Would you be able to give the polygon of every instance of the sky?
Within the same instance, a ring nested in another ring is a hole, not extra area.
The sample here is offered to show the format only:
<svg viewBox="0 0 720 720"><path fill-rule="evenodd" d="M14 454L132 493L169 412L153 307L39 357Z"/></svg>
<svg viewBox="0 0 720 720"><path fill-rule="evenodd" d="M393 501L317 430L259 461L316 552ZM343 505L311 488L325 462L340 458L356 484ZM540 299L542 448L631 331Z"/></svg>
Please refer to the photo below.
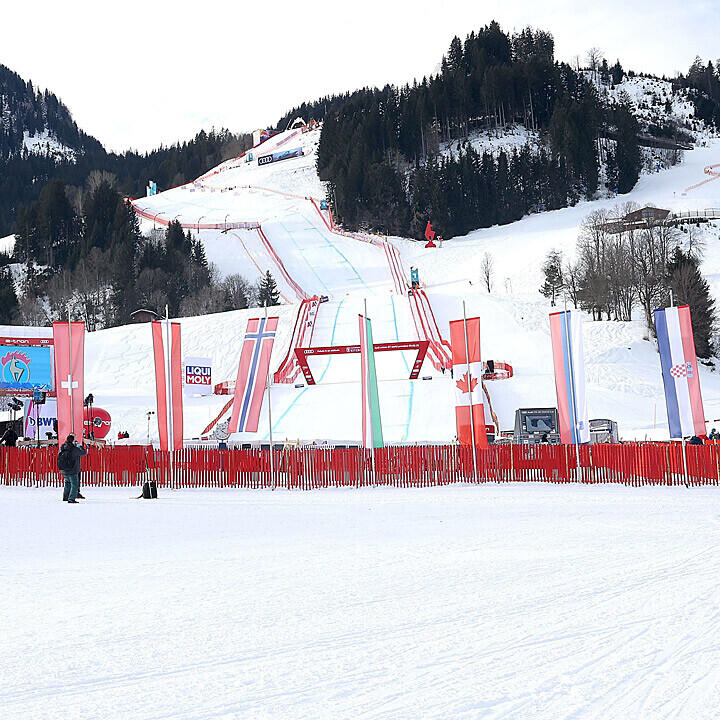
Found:
<svg viewBox="0 0 720 720"><path fill-rule="evenodd" d="M268 4L212 0L105 3L82 0L53 1L33 0L33 4L13 3L0 9L0 62L41 88L50 89L69 107L78 125L111 150L148 149L191 137L201 129L225 127L237 133L275 124L286 111L306 100L361 87L407 82L435 71L454 34L462 37L495 19L508 33L530 25L553 32L557 59L571 61L597 46L612 64L618 57L625 68L667 76L686 71L696 55L715 61L719 55L720 0L637 0L630 6L622 0L582 3L559 0L508 0L502 3L456 0L400 2L389 0L291 2L276 0Z"/></svg>

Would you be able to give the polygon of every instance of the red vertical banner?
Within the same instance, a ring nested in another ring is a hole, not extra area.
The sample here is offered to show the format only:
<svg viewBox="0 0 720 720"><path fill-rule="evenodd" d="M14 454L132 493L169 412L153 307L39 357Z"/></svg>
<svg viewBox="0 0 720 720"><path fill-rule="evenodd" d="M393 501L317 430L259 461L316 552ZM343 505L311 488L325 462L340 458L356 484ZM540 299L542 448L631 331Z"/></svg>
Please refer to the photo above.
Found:
<svg viewBox="0 0 720 720"><path fill-rule="evenodd" d="M456 421L458 441L463 445L472 446L474 436L475 446L483 448L488 447L485 423L482 384L482 365L480 349L480 317L450 321L450 330L453 368L456 393Z"/></svg>
<svg viewBox="0 0 720 720"><path fill-rule="evenodd" d="M239 362L232 412L228 432L257 432L264 394L267 384L271 355L278 324L278 317L254 318L248 320Z"/></svg>
<svg viewBox="0 0 720 720"><path fill-rule="evenodd" d="M57 401L58 439L62 444L69 434L74 434L79 441L83 436L84 384L84 348L85 322L54 322L53 327L55 382Z"/></svg>
<svg viewBox="0 0 720 720"><path fill-rule="evenodd" d="M157 415L160 446L160 450L181 450L183 446L182 362L181 337L180 324L167 321L153 321L152 326L152 335L156 385Z"/></svg>

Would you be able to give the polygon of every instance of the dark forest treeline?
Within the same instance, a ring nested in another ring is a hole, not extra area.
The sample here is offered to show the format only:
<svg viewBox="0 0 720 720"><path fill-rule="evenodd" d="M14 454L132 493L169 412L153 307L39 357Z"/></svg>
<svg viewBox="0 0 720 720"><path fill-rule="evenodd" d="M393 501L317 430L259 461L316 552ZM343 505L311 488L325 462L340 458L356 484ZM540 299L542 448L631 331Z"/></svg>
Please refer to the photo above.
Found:
<svg viewBox="0 0 720 720"><path fill-rule="evenodd" d="M446 238L491 224L515 221L533 209L561 207L597 193L599 181L598 138L602 129L616 120L601 103L594 85L566 64L554 61L554 40L548 32L528 28L510 37L494 22L464 40L454 37L437 75L400 88L366 89L338 98L325 99L292 111L325 118L317 161L321 178L330 181L331 196L339 216L350 226L367 224L395 233L420 237L429 218ZM438 155L439 143L465 138L471 129L504 127L515 122L542 133L546 141L536 153L526 148L510 153L480 155L460 142L452 156ZM636 180L641 159L636 149L633 172ZM617 147L618 162L622 167L625 148ZM624 178L625 192L635 183ZM619 64L612 71L623 76Z"/></svg>
<svg viewBox="0 0 720 720"><path fill-rule="evenodd" d="M5 306L0 309L0 320L40 324L65 317L69 305L75 316L84 319L91 330L127 323L131 312L142 307L164 315L166 305L173 316L188 316L249 307L261 298L270 305L277 302L275 283L270 275L256 288L239 275L231 275L220 281L214 268L208 263L202 242L183 230L178 222L172 222L167 229L153 232L149 238L141 236L137 218L131 207L102 173L93 173L79 197L71 198L66 187L58 180L51 181L41 192L37 201L22 209L18 217L15 247L12 260L24 264L18 303L9 274L0 272L0 297L5 298ZM2 256L0 264L9 264L10 258Z"/></svg>
<svg viewBox="0 0 720 720"><path fill-rule="evenodd" d="M235 135L226 130L200 132L191 140L143 154L131 151L120 154L107 153L98 141L79 130L66 106L53 93L36 91L32 84L0 64L0 236L12 232L19 208L37 200L43 187L55 179L68 186L82 187L91 173L101 171L112 174L121 192L134 197L144 195L148 179L153 179L161 189L192 180L211 167L247 149L251 144L251 135L245 134ZM72 152L68 154L28 152L24 147L24 133L34 136L45 131Z"/></svg>
<svg viewBox="0 0 720 720"><path fill-rule="evenodd" d="M599 149L602 144L607 189L627 193L638 180L642 160L636 137L640 129L628 97L611 106L599 97L594 83L565 63L555 62L552 34L530 28L509 36L494 22L461 40L454 37L437 75L400 87L369 88L304 104L290 111L277 123L280 130L296 115L324 120L318 156L320 178L329 181L329 196L341 220L351 227L368 226L394 233L420 237L429 218L446 238L497 222L511 222L536 209L561 207L598 192L601 167ZM463 142L472 129L493 130L518 123L540 133L540 149L530 154L525 148L516 152L478 155ZM613 86L622 80L625 72L618 61L611 67L603 60L594 73L602 82ZM439 154L440 143L453 143L453 156ZM617 142L600 142L611 135Z"/></svg>

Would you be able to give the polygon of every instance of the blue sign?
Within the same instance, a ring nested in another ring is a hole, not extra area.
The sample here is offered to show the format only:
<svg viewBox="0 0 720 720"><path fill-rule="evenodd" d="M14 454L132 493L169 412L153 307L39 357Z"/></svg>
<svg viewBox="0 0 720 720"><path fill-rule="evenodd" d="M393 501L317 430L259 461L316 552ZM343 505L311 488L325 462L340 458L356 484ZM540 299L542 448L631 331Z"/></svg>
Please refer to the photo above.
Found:
<svg viewBox="0 0 720 720"><path fill-rule="evenodd" d="M48 347L34 347L0 346L0 389L14 392L38 390L47 392L53 389L52 349Z"/></svg>

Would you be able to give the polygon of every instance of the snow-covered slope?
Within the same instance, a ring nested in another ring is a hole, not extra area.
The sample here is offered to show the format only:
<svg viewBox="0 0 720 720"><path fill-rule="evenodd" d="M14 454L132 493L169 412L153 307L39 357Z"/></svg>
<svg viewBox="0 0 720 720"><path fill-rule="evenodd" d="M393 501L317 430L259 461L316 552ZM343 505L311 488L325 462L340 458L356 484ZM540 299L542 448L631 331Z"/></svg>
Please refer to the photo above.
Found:
<svg viewBox="0 0 720 720"><path fill-rule="evenodd" d="M366 303L374 324L375 342L418 339L418 329L404 291L394 283L386 254L376 237L343 235L329 229L329 218L311 200L323 197L323 189L314 169L319 132L286 131L253 151L253 160L239 157L211 170L194 182L134 203L149 219L142 220L146 228L177 218L187 226L217 224L217 229L199 231L209 257L224 274L239 272L253 280L269 269L274 275L286 300L294 303L303 295L326 294L329 301L320 305L313 345L332 345L357 343L357 317ZM539 293L542 261L553 247L573 257L579 225L591 210L614 207L616 198L581 203L575 207L533 215L510 225L480 230L431 250L402 238L392 238L407 267L417 266L444 336L450 320L461 316L463 299L470 313L482 317L483 356L512 363L514 378L488 384L501 429L511 428L517 407L555 405L548 322L549 304ZM667 437L664 399L657 352L642 323L591 322L584 323L590 416L617 419L623 438ZM360 435L360 393L357 357L335 356L310 358L317 386L276 385L272 391L274 436L280 439L357 439ZM408 381L412 352L378 355L382 412L387 441L449 440L455 436L453 380L425 362L421 375L432 379ZM136 437L147 433L144 412L152 407L152 378L148 375L150 346L149 327L104 330L89 338L89 387ZM633 192L621 199L681 211L720 206L720 180L685 191L707 177L703 168L720 161L720 140L707 138L676 167L642 178ZM246 317L261 314L256 310L183 320L186 347L216 358L216 381L233 379ZM720 230L712 223L704 228L707 244L703 270L720 299ZM187 402L186 412L187 435L196 435L222 404L222 398ZM717 374L703 365L700 372L708 420L720 417L720 381ZM284 355L295 318L296 305L281 308L281 338L273 356L273 370ZM257 156L302 146L303 156L258 167ZM492 292L482 286L480 265L486 252L494 262ZM115 360L136 345L132 362ZM251 439L265 439L269 433L266 425ZM127 398L127 387L135 388L136 397ZM265 240L253 225L261 224Z"/></svg>

